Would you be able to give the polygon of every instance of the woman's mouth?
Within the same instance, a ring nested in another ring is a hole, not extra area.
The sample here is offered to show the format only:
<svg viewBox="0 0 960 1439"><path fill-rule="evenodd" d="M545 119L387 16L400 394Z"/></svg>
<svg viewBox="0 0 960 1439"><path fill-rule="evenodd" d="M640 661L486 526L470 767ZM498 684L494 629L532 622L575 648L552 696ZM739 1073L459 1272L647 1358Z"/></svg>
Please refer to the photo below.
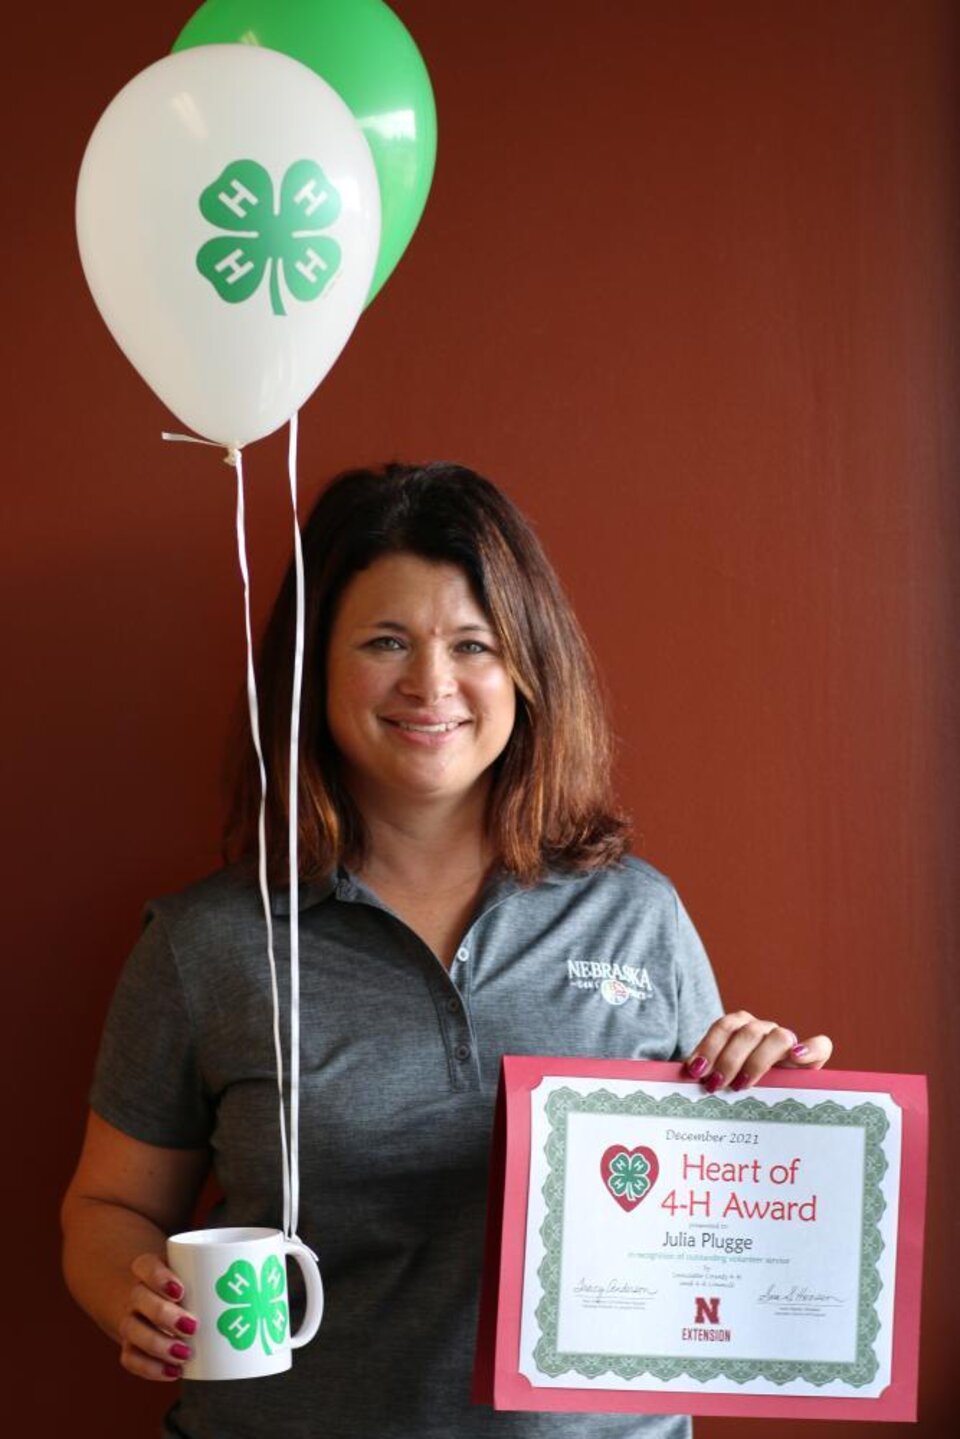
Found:
<svg viewBox="0 0 960 1439"><path fill-rule="evenodd" d="M383 717L385 722L406 732L433 735L437 735L451 732L467 722L463 720L453 720L444 722L428 723L418 723L385 717Z"/></svg>

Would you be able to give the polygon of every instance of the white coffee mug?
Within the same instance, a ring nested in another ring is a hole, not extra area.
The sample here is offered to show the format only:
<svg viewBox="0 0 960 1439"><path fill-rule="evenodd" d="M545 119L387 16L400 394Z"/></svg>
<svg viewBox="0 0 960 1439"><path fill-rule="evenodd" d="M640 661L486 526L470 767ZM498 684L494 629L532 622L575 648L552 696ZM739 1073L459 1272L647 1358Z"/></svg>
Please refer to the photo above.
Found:
<svg viewBox="0 0 960 1439"><path fill-rule="evenodd" d="M172 1236L167 1241L168 1263L184 1286L183 1306L199 1319L198 1330L189 1340L194 1356L183 1364L183 1378L196 1380L226 1380L258 1377L284 1372L291 1367L291 1351L308 1343L316 1334L323 1314L323 1285L313 1253L275 1229L252 1227L186 1231ZM288 1256L300 1266L306 1286L306 1312L297 1333L291 1336L290 1331L286 1260Z"/></svg>

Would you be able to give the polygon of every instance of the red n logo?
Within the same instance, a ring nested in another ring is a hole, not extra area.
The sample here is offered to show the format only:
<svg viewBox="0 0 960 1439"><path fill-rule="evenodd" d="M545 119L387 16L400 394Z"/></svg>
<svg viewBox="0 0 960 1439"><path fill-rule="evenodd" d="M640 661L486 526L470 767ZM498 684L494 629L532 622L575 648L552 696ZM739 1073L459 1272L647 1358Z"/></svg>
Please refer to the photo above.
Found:
<svg viewBox="0 0 960 1439"><path fill-rule="evenodd" d="M719 1297L712 1297L708 1299L697 1295L695 1299L696 1309L694 1324L699 1325L720 1325L719 1307L720 1301Z"/></svg>

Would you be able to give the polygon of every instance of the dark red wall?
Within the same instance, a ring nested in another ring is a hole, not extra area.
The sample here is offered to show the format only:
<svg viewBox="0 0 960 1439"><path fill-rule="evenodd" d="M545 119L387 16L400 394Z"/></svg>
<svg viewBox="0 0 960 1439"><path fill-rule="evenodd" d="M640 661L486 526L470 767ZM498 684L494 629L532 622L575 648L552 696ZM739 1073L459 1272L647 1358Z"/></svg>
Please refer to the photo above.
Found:
<svg viewBox="0 0 960 1439"><path fill-rule="evenodd" d="M483 0L396 0L435 78L442 141L434 193L414 246L302 418L304 497L339 466L394 457L463 459L503 483L534 519L568 584L609 679L622 747L620 773L643 853L674 877L710 946L728 1002L836 1037L838 1065L930 1073L933 1139L920 1434L943 1433L954 1343L958 1013L958 505L958 7L947 0ZM169 418L109 340L84 286L72 236L72 194L82 150L101 109L132 74L164 53L190 12L189 3L37 7L5 32L3 310L6 341L2 550L7 1018L5 1232L32 1260L9 1290L7 1408L24 1408L18 1432L149 1433L163 1395L119 1374L112 1351L67 1303L57 1280L56 1202L75 1158L98 1024L146 896L177 886L217 863L220 751L242 666L241 611L233 548L231 473L208 451L159 443ZM287 551L283 439L248 451L257 613L264 611ZM703 1421L698 1434L734 1437L733 1421Z"/></svg>

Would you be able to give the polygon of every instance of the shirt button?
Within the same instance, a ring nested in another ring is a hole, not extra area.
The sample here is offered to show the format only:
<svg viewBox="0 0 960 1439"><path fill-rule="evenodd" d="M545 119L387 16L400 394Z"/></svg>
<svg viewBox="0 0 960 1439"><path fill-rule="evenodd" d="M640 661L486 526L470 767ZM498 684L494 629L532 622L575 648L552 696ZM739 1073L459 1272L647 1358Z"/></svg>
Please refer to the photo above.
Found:
<svg viewBox="0 0 960 1439"><path fill-rule="evenodd" d="M458 961L463 962L469 958L469 950L465 947L461 947L456 953L455 957Z"/></svg>
<svg viewBox="0 0 960 1439"><path fill-rule="evenodd" d="M460 1010L460 1002L458 998L454 997L450 997L447 1002L447 1009L452 1014L457 1014Z"/></svg>
<svg viewBox="0 0 960 1439"><path fill-rule="evenodd" d="M458 1044L455 1049L455 1058L460 1062L464 1062L470 1058L471 1052L470 1047L465 1044Z"/></svg>

